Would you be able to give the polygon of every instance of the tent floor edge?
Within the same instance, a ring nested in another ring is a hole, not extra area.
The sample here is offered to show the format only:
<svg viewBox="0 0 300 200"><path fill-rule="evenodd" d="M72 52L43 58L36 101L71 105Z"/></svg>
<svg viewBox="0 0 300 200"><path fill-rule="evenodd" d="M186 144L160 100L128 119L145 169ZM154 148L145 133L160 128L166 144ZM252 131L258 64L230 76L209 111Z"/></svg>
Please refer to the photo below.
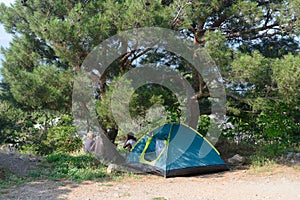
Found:
<svg viewBox="0 0 300 200"><path fill-rule="evenodd" d="M143 174L151 174L155 175L164 176L165 178L166 172L166 171L161 169L157 167L142 163L134 162L130 163L126 163L125 167L126 166L129 167L138 171Z"/></svg>
<svg viewBox="0 0 300 200"><path fill-rule="evenodd" d="M207 174L215 173L219 172L228 171L230 170L226 164L222 164L220 165L202 166L193 167L185 168L181 169L167 170L165 175L164 177L166 178L182 176L191 176Z"/></svg>

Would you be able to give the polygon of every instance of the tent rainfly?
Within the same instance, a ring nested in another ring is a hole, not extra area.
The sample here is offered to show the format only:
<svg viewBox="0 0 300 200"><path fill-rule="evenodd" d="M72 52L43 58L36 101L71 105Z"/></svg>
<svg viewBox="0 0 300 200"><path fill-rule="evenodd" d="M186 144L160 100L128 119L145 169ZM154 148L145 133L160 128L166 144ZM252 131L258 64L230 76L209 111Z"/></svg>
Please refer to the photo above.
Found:
<svg viewBox="0 0 300 200"><path fill-rule="evenodd" d="M183 124L173 123L169 123L155 129L147 134L137 141L130 153L128 155L126 159L127 164L132 167L147 173L157 174L166 177L184 176L208 173L219 172L228 170L227 166L221 158L219 153L210 142L199 133L193 129Z"/></svg>

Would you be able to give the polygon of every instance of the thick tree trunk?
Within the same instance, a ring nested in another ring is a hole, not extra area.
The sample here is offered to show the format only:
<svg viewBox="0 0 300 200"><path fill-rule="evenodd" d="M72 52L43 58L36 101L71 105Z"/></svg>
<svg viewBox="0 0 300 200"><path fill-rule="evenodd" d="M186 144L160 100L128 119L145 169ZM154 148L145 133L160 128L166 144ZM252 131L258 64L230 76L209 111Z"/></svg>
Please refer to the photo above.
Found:
<svg viewBox="0 0 300 200"><path fill-rule="evenodd" d="M104 133L100 133L100 136L97 136L95 140L95 147L94 154L95 156L101 163L106 165L111 164L116 164L120 165L125 163L125 159L122 155L121 157L120 153L116 150L116 146L108 139Z"/></svg>

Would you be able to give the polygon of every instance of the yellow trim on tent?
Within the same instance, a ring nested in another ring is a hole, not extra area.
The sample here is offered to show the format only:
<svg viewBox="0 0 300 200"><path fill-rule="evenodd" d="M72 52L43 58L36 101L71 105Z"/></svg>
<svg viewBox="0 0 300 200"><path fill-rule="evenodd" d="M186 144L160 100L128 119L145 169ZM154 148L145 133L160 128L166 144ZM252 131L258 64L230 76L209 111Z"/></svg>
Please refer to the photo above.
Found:
<svg viewBox="0 0 300 200"><path fill-rule="evenodd" d="M149 161L145 160L144 155L145 157L145 152L146 152L152 140L152 137L149 137L144 148L142 153L141 154L140 158L140 162L154 166L155 164L160 158L164 152L166 150L169 143L171 131L172 131L174 123L173 125L172 123L172 127L171 125L170 130L168 134L168 139L166 140L164 140L164 147L160 153L157 157L157 158L152 161ZM161 127L160 125L159 127Z"/></svg>
<svg viewBox="0 0 300 200"><path fill-rule="evenodd" d="M131 152L137 144L138 143L145 137L143 136L149 135L147 134L152 133L152 137L153 135L153 131L160 127L166 125L164 124L168 124L169 123L164 123L166 122L162 123L154 128L151 129L151 131L149 131L141 136L133 146L131 149ZM141 132L140 130L139 132Z"/></svg>
<svg viewBox="0 0 300 200"><path fill-rule="evenodd" d="M186 126L186 127L191 129L204 139L217 153L219 155L220 155L219 151L211 144L211 142L206 139L203 135L193 128L185 124L181 123L180 125L182 125Z"/></svg>
<svg viewBox="0 0 300 200"><path fill-rule="evenodd" d="M203 135L193 128L183 123L172 122L168 123L162 123L162 125L160 125L152 129L152 130L145 134L138 140L137 141L131 150L131 152L134 148L144 137L145 136L152 132L153 135L153 131L158 128L167 124L170 124L171 123L172 125L170 129L169 136L168 134L168 139L169 141L170 134L174 124L176 123L180 125L182 125L186 127L191 129L205 140L217 153L219 155L220 155L219 151L211 144L211 142L206 139ZM145 161L148 162L150 161Z"/></svg>
<svg viewBox="0 0 300 200"><path fill-rule="evenodd" d="M151 138L150 136L146 142L145 146L141 154L140 158L140 162L145 163L151 165L155 164L152 162L154 161L149 161L145 160L144 155L145 157L145 153L149 146L152 140L152 136Z"/></svg>

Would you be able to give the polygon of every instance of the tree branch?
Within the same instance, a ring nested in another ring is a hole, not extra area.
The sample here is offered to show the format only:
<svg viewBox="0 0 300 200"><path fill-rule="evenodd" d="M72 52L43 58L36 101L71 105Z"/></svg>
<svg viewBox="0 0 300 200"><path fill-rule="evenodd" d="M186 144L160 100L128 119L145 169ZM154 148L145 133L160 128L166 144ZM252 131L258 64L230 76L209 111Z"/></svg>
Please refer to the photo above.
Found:
<svg viewBox="0 0 300 200"><path fill-rule="evenodd" d="M170 24L171 24L172 27L174 27L176 23L179 19L179 17L183 9L187 6L192 4L192 2L188 2L184 4L185 5L180 6L178 11L175 17Z"/></svg>
<svg viewBox="0 0 300 200"><path fill-rule="evenodd" d="M243 31L239 31L234 33L228 34L227 33L226 38L244 37L243 38L246 36L243 37L243 35L251 33L254 33L268 29L271 29L277 26L279 26L279 23L275 23L277 22L273 23L272 25L264 26L256 28L250 29Z"/></svg>
<svg viewBox="0 0 300 200"><path fill-rule="evenodd" d="M213 29L220 26L227 18L227 14L225 13L221 15L218 20L215 21L211 26L212 30Z"/></svg>
<svg viewBox="0 0 300 200"><path fill-rule="evenodd" d="M228 34L225 35L225 37L230 39L231 38L241 37L244 39L248 39L252 40L254 39L266 37L270 37L275 35L284 33L284 29L285 29L289 26L288 24L290 24L296 21L296 19L292 19L285 25L281 25L277 22L272 23L274 24L269 25L265 25L261 27L250 29L243 31L239 31L234 33ZM257 33L261 31L266 31L269 30L279 30L272 33L265 33L256 35L248 36L246 35L252 33L254 34ZM279 28L276 28L277 27Z"/></svg>
<svg viewBox="0 0 300 200"><path fill-rule="evenodd" d="M266 16L266 20L264 26L266 27L271 17L271 13L269 12L272 10L268 9Z"/></svg>
<svg viewBox="0 0 300 200"><path fill-rule="evenodd" d="M256 3L258 3L259 4L256 6L260 7L258 6L269 5L270 3L270 1L263 0Z"/></svg>
<svg viewBox="0 0 300 200"><path fill-rule="evenodd" d="M245 103L245 104L250 105L249 101L248 103L248 100L245 99L235 95L231 93L230 93L225 94L229 97L233 98L235 100Z"/></svg>
<svg viewBox="0 0 300 200"><path fill-rule="evenodd" d="M145 54L151 50L151 48L147 48L147 49L136 55L134 53L134 57L126 62L125 64L128 65L132 63L132 62L141 56Z"/></svg>
<svg viewBox="0 0 300 200"><path fill-rule="evenodd" d="M277 35L281 33L283 33L283 31L279 31L272 33L268 34L266 33L258 35L250 36L242 36L243 39L247 39L251 40L260 38L271 37L275 35Z"/></svg>

